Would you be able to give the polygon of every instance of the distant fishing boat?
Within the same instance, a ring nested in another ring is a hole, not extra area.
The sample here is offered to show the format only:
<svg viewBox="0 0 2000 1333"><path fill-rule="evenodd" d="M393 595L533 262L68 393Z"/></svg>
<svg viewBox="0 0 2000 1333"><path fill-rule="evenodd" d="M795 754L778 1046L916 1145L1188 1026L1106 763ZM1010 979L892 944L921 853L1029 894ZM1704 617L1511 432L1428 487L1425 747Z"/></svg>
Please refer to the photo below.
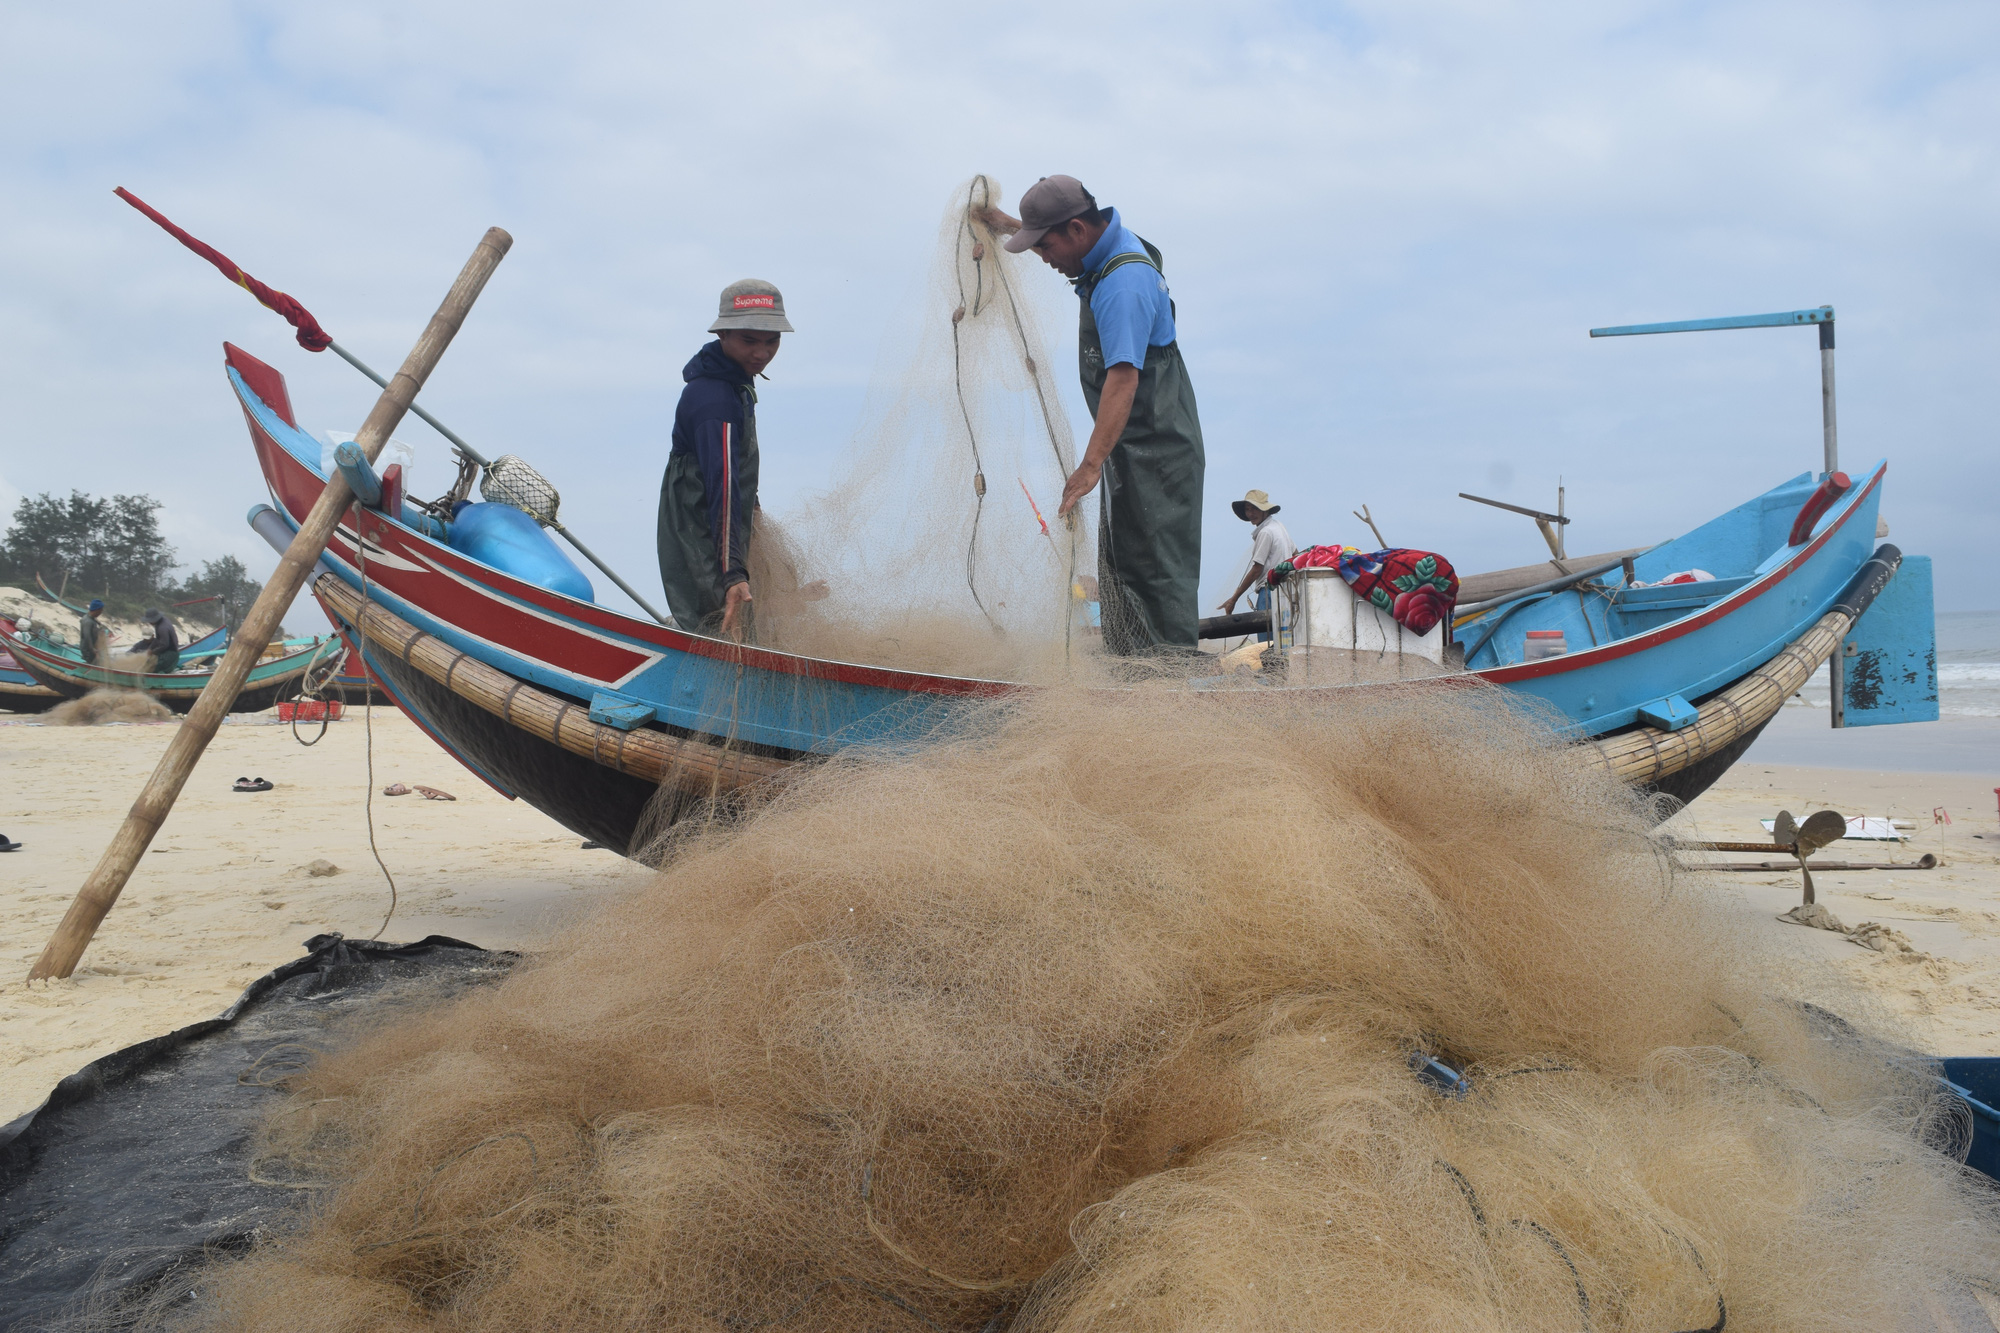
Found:
<svg viewBox="0 0 2000 1333"><path fill-rule="evenodd" d="M187 712L213 675L213 666L226 642L226 630L217 630L188 646L182 656L196 660L196 666L171 673L151 673L87 664L74 647L6 628L0 622L0 646L32 684L54 695L35 709L6 704L5 678L0 676L0 706L11 706L16 711L38 711L66 698L79 698L97 688L134 689L148 694L175 712ZM316 658L325 658L326 641L308 641L308 646L254 667L232 711L259 712L297 694L303 675Z"/></svg>
<svg viewBox="0 0 2000 1333"><path fill-rule="evenodd" d="M24 668L5 643L0 643L0 710L27 713L41 712L71 696L43 684L39 678ZM22 633L14 621L0 617L0 634L29 639L39 649L53 657L59 657L78 667L84 665L80 652L71 645ZM226 646L226 631L218 629L191 643L183 653L183 662L194 656L218 653ZM52 600L68 609L84 612L51 593L38 574L37 581Z"/></svg>
<svg viewBox="0 0 2000 1333"><path fill-rule="evenodd" d="M782 777L795 765L849 746L925 736L967 703L1008 695L1021 685L814 659L721 641L631 617L541 585L551 560L575 569L523 514L522 540L544 544L512 573L457 550L439 519L403 501L392 484L381 507L355 506L328 545L314 595L401 706L459 761L506 796L520 797L583 836L626 851L647 806L669 785L667 810ZM1481 681L1549 704L1608 769L1635 786L1689 800L1716 780L1851 631L1904 562L1898 549L1873 543L1886 464L1878 464L1855 485L1793 478L1676 540L1634 556L1616 585L1575 576L1506 593L1458 627L1470 650L1468 669L1403 684L1423 688ZM326 485L318 442L297 426L282 375L227 343L226 364L274 507L253 509L252 525L281 550ZM1558 656L1528 660L1527 631L1560 632L1574 642ZM1689 587L1664 580L1694 563L1715 577ZM1928 578L1921 580L1921 620L1929 627ZM1287 690L1373 689L1273 683Z"/></svg>
<svg viewBox="0 0 2000 1333"><path fill-rule="evenodd" d="M64 696L38 683L35 678L22 669L4 645L0 645L0 710L21 713L39 713L61 701ZM0 617L0 628L11 632L15 622Z"/></svg>

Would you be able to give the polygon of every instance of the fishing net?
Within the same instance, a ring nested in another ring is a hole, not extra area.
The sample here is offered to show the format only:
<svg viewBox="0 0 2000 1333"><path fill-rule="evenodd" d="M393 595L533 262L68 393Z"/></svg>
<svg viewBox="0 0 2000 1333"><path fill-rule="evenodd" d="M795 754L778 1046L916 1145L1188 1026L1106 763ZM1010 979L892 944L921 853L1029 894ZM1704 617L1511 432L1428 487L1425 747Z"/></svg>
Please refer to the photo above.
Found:
<svg viewBox="0 0 2000 1333"><path fill-rule="evenodd" d="M495 459L487 466L480 484L481 497L489 502L511 505L524 511L545 527L556 521L560 498L554 486L534 468L516 455L509 454Z"/></svg>
<svg viewBox="0 0 2000 1333"><path fill-rule="evenodd" d="M955 190L944 211L930 273L908 326L891 343L841 476L829 490L784 516L760 515L749 551L759 644L808 655L924 670L1019 679L1060 668L1084 647L1076 575L1093 567L1087 526L1055 515L1064 483L1075 462L1073 441L1043 333L1050 319L1075 314L1068 286L1039 264L1007 254L977 213L1001 199L1000 186L982 174ZM767 469L783 446L765 441Z"/></svg>
<svg viewBox="0 0 2000 1333"><path fill-rule="evenodd" d="M170 720L173 712L151 696L139 691L106 687L93 690L83 696L63 702L48 710L43 719L44 725L83 726Z"/></svg>
<svg viewBox="0 0 2000 1333"><path fill-rule="evenodd" d="M299 1075L258 1151L267 1170L323 1184L297 1227L188 1283L169 1322L206 1329L1611 1330L1942 1328L2000 1282L1993 1199L1958 1167L1966 1122L1860 992L1748 943L1717 890L1673 865L1646 836L1651 815L1492 690L1385 692L1307 710L1269 692L1149 688L1048 693L991 706L953 741L831 760L739 822L684 823L665 869L649 886L576 926L498 987L394 1024Z"/></svg>

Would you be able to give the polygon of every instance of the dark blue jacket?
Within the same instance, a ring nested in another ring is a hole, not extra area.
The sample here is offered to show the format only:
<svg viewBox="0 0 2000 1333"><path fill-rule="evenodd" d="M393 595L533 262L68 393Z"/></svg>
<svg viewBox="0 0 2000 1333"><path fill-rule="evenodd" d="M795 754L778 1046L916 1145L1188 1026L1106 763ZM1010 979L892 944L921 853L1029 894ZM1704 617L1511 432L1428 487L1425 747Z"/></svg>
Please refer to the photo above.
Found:
<svg viewBox="0 0 2000 1333"><path fill-rule="evenodd" d="M708 520L719 562L725 567L723 586L747 580L746 550L752 515L756 506L755 393L751 376L721 351L719 340L704 345L682 370L686 384L678 403L672 435L672 456L693 455L698 462L704 487Z"/></svg>

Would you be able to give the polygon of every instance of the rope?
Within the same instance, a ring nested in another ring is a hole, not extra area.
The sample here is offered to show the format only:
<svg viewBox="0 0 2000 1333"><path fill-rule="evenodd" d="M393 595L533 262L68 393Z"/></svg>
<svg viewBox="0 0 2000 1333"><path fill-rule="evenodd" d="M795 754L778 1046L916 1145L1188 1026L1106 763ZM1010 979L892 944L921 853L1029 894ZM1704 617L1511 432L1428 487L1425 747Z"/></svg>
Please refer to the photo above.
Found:
<svg viewBox="0 0 2000 1333"><path fill-rule="evenodd" d="M1020 346L1058 471L1066 483L1072 470L1063 454L1049 401L1042 382L1041 369L1035 361L1005 263L996 260L996 277L998 288L1006 300L1009 316ZM1065 559L1064 619L1065 661L1070 659L1075 615L1070 605L1076 581L1076 513L1073 509L1067 523L1071 537ZM982 174L975 177L968 191L967 213L960 236L971 235L971 209L974 191L983 190L990 200L993 184ZM974 316L983 307L977 302L983 289L983 271L979 266L979 251L975 248L975 272L976 278ZM957 331L954 321L954 352L956 369ZM962 271L960 277L961 311L963 307ZM983 499L984 489L981 483L979 490Z"/></svg>
<svg viewBox="0 0 2000 1333"><path fill-rule="evenodd" d="M313 672L320 662L321 648L316 647L313 656L301 674L299 691L294 701L324 702L323 692L336 676L345 656L344 649L339 656L327 658L327 672L317 683L313 679ZM324 738L331 720L323 708L320 718L320 729L312 740L305 740L298 730L299 710L295 707L290 725L293 737L301 745L309 748ZM336 635L327 641L326 647L339 642Z"/></svg>
<svg viewBox="0 0 2000 1333"><path fill-rule="evenodd" d="M969 187L966 212L958 230L954 259L954 271L960 302L951 317L955 391L975 463L974 479L975 512L966 554L966 582L976 604L996 630L1000 626L985 606L976 585L976 548L987 488L975 430L966 400L963 382L960 325L968 313L961 257L966 239L973 236L971 223L972 191L985 179L981 176ZM983 244L974 237L972 255L975 274L975 288L971 313L977 318L983 293Z"/></svg>
<svg viewBox="0 0 2000 1333"><path fill-rule="evenodd" d="M366 771L366 787L364 795L364 812L371 853L389 886L391 901L382 923L369 939L378 940L386 929L398 905L398 891L393 876L380 853L372 817L372 799L375 790L372 751L372 688L364 691L364 720ZM367 539L363 530L364 517L358 504L354 510L356 517L356 545L362 599L365 606L368 599L366 564ZM366 663L364 654L363 666L365 671Z"/></svg>

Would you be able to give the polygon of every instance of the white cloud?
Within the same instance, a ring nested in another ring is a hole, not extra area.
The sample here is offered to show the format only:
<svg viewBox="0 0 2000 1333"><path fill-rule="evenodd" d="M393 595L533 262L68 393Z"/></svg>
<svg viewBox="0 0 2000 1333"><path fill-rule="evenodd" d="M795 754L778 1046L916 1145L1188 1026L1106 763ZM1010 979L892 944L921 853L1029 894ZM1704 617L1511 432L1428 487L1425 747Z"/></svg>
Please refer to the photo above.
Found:
<svg viewBox="0 0 2000 1333"><path fill-rule="evenodd" d="M524 4L6 8L0 83L0 390L14 410L0 440L0 470L20 489L145 490L165 500L186 556L264 556L239 517L260 490L218 363L227 337L284 369L306 425L354 428L374 391L334 359L300 353L279 324L108 194L122 183L312 308L346 346L392 367L486 224L507 225L518 242L425 397L467 437L534 458L564 489L566 518L641 586L652 586L652 505L679 376L720 284L750 271L782 283L798 324L764 401L763 438L775 498L825 475L852 428L879 346L908 306L949 187L980 169L1018 189L1048 170L1078 173L1166 251L1210 447L1208 583L1226 580L1244 539L1222 502L1255 484L1282 495L1301 539L1354 539L1349 509L1368 501L1391 540L1438 547L1467 570L1533 558L1531 529L1452 498L1510 469L1512 499L1545 499L1567 478L1579 548L1657 540L1814 463L1819 432L1811 335L1787 331L1590 342L1592 324L1837 304L1846 459L1891 458L1886 509L1905 548L1938 556L1941 606L1988 606L1996 549L1984 499L2000 482L1984 385L2000 343L1992 329L1998 13L1975 4L1034 5L995 12L930 5L598 6L569 10L561 26Z"/></svg>

